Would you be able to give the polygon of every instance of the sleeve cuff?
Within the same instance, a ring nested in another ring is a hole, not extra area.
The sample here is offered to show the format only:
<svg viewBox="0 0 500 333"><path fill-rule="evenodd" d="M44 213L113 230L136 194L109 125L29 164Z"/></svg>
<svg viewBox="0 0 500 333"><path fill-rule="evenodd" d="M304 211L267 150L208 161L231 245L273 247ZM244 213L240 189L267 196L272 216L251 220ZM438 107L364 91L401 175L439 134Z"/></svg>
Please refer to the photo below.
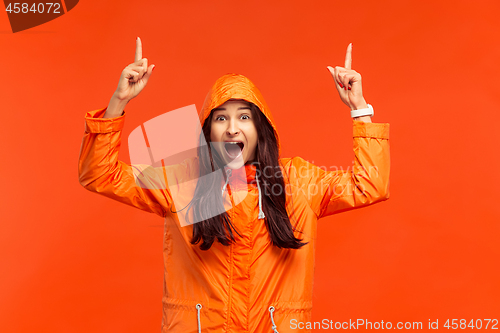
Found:
<svg viewBox="0 0 500 333"><path fill-rule="evenodd" d="M389 123L370 123L359 121L353 121L353 137L366 137L370 138L389 139Z"/></svg>
<svg viewBox="0 0 500 333"><path fill-rule="evenodd" d="M125 111L123 111L122 115L114 118L102 118L106 111L107 107L87 112L85 116L85 131L88 133L107 133L122 130L124 126L125 116Z"/></svg>

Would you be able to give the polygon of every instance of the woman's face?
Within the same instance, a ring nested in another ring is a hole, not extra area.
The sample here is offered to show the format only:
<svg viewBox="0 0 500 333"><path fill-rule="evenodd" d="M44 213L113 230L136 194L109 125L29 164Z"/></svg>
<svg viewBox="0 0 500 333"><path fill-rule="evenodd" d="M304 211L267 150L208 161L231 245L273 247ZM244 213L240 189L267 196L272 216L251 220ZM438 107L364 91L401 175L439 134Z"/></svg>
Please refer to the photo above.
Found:
<svg viewBox="0 0 500 333"><path fill-rule="evenodd" d="M249 102L242 100L235 100L231 99L226 102L214 110L213 116L211 122L211 132L210 139L214 147L215 147L227 166L233 169L239 168L248 162L252 162L255 158L258 139L257 129L256 129Z"/></svg>

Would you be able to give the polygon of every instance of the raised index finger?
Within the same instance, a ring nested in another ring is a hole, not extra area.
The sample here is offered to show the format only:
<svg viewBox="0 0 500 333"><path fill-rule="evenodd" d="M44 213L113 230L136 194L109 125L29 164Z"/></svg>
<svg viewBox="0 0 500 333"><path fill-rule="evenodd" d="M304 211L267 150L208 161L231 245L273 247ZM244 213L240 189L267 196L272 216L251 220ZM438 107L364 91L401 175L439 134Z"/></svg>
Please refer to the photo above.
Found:
<svg viewBox="0 0 500 333"><path fill-rule="evenodd" d="M347 69L351 69L352 59L352 44L351 42L348 46L346 53L345 64L344 68L345 67Z"/></svg>
<svg viewBox="0 0 500 333"><path fill-rule="evenodd" d="M136 42L136 47L135 58L134 62L138 62L137 61L142 59L142 43L139 37L137 37Z"/></svg>

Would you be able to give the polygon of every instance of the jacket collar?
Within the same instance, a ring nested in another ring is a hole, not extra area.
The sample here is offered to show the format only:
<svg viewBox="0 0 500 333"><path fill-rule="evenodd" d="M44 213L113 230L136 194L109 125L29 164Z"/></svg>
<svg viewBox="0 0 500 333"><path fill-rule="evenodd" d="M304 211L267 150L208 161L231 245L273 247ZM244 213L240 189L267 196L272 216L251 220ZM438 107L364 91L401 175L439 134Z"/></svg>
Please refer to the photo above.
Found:
<svg viewBox="0 0 500 333"><path fill-rule="evenodd" d="M224 171L225 175L229 175L229 186L234 187L232 188L239 187L245 187L248 185L252 187L257 187L256 178L256 166L253 164L246 164L245 166L239 169L231 169L225 166ZM225 183L227 178L225 176L222 181Z"/></svg>

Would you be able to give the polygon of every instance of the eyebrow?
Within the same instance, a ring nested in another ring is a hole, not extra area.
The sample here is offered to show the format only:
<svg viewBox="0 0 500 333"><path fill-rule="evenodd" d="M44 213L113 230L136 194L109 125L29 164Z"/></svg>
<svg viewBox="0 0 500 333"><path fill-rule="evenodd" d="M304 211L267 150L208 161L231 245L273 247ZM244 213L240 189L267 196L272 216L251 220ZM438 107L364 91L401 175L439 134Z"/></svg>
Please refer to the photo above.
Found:
<svg viewBox="0 0 500 333"><path fill-rule="evenodd" d="M225 108L220 107L218 108L213 109L213 112L220 111L224 111L227 109ZM236 110L250 109L252 109L248 106L246 107L240 107Z"/></svg>

